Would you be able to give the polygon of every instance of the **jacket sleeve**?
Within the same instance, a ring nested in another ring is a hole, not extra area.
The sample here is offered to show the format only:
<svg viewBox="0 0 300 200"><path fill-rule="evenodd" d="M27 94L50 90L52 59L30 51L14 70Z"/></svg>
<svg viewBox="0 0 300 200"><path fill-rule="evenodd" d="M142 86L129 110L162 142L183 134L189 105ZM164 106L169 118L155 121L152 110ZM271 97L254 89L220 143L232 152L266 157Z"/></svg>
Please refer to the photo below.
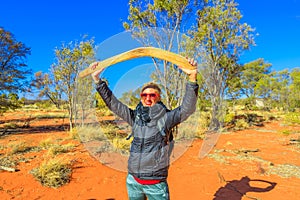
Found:
<svg viewBox="0 0 300 200"><path fill-rule="evenodd" d="M132 126L133 124L133 118L134 114L133 110L121 102L117 99L104 81L100 80L100 82L96 84L96 89L99 94L102 98L109 109L115 114L121 118L125 121L130 125Z"/></svg>
<svg viewBox="0 0 300 200"><path fill-rule="evenodd" d="M178 124L184 121L191 115L195 112L196 108L197 99L198 97L198 93L199 87L197 83L189 82L187 82L186 87L185 95L184 95L182 103L180 106L169 112L169 113L166 124L167 128L170 129L177 125Z"/></svg>

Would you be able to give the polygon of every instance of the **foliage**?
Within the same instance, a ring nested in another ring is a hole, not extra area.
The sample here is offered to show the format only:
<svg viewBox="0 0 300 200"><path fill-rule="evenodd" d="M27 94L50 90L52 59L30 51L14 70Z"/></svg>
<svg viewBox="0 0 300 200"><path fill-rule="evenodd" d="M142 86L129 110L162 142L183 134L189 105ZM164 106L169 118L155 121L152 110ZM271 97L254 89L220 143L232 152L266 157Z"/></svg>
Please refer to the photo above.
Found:
<svg viewBox="0 0 300 200"><path fill-rule="evenodd" d="M26 45L21 42L17 41L13 34L7 31L0 27L0 65L1 69L0 78L0 95L10 93L16 93L26 91L28 91L27 76L31 74L31 70L27 66L26 61L26 57L31 54L31 50Z"/></svg>
<svg viewBox="0 0 300 200"><path fill-rule="evenodd" d="M100 96L98 92L96 92L94 96L96 97L94 97L95 101L94 99L95 103L94 105L97 109L97 114L99 114L101 116L112 116L113 114L108 108L105 103L101 96Z"/></svg>
<svg viewBox="0 0 300 200"><path fill-rule="evenodd" d="M71 178L72 169L70 164L65 161L62 161L62 159L55 158L43 162L40 166L36 168L31 170L31 174L43 185L49 187L57 188L69 182Z"/></svg>
<svg viewBox="0 0 300 200"><path fill-rule="evenodd" d="M235 113L227 113L224 118L224 123L227 124L232 123L233 122L235 117Z"/></svg>
<svg viewBox="0 0 300 200"><path fill-rule="evenodd" d="M78 108L83 110L85 104L91 105L91 96L92 86L90 79L81 80L83 79L77 79L79 72L88 65L95 60L96 47L93 39L88 39L87 36L83 36L82 41L77 41L71 42L67 44L63 43L61 47L55 49L55 56L56 62L52 65L50 70L50 74L43 74L40 72L35 75L35 79L32 84L38 89L40 90L40 97L46 97L59 108L62 102L66 102L67 107L69 115L70 129L72 130L74 122L74 118L76 118ZM83 106L80 108L75 106Z"/></svg>
<svg viewBox="0 0 300 200"><path fill-rule="evenodd" d="M19 99L19 96L15 93L10 93L8 94L1 94L0 97L0 114L8 110L9 109L13 109L21 108L24 104L24 99Z"/></svg>
<svg viewBox="0 0 300 200"><path fill-rule="evenodd" d="M290 124L300 124L300 113L298 112L290 112L286 114L284 118L285 123Z"/></svg>
<svg viewBox="0 0 300 200"><path fill-rule="evenodd" d="M291 77L290 94L289 93L290 100L290 104L292 107L293 108L300 108L300 68L295 68L291 71L290 75Z"/></svg>
<svg viewBox="0 0 300 200"><path fill-rule="evenodd" d="M246 119L237 119L235 123L234 130L241 130L249 128L249 124L244 120Z"/></svg>
<svg viewBox="0 0 300 200"><path fill-rule="evenodd" d="M199 48L198 55L202 60L203 70L200 71L205 78L205 86L212 104L212 118L210 126L210 130L219 130L222 125L224 115L224 111L223 98L224 100L226 90L231 82L240 72L242 68L240 66L237 62L241 53L250 48L251 45L254 45L254 31L247 23L241 23L242 16L234 0L211 0L202 10L198 10L197 28L193 30L193 34L196 39Z"/></svg>
<svg viewBox="0 0 300 200"><path fill-rule="evenodd" d="M11 32L7 31L0 27L0 65L1 69L0 78L0 114L10 109L14 109L22 107L23 100L19 98L18 93L23 92L28 90L28 76L31 75L31 71L28 67L26 63L26 58L31 52L30 48L26 47L26 45L21 42L17 41L13 34Z"/></svg>
<svg viewBox="0 0 300 200"><path fill-rule="evenodd" d="M140 92L141 88L136 89L138 90L133 91L131 90L127 92L124 92L121 97L120 100L121 101L125 104L129 106L130 107L135 108L135 106L139 103L140 99Z"/></svg>
<svg viewBox="0 0 300 200"><path fill-rule="evenodd" d="M194 54L192 50L187 53L188 49L193 49L191 45L187 45L188 41L187 32L191 25L196 20L190 16L195 13L202 5L201 1L192 1L188 0L184 1L166 0L155 0L151 1L135 0L130 0L129 3L130 7L129 10L128 21L123 24L126 30L130 30L134 38L138 40L143 46L155 46L170 51L180 53L186 56L193 56ZM183 95L184 87L186 80L185 74L180 71L177 66L165 61L163 61L153 58L153 63L156 71L150 76L154 81L160 85L163 92L166 106L170 109L178 106L181 102ZM171 80L177 80L175 81L169 81Z"/></svg>
<svg viewBox="0 0 300 200"><path fill-rule="evenodd" d="M291 104L289 92L290 92L289 86L290 82L290 72L286 69L281 71L276 72L276 71L271 73L270 82L270 87L272 90L272 92L270 92L270 100L269 98L270 103L269 107L276 107L281 108L285 111L292 109Z"/></svg>
<svg viewBox="0 0 300 200"><path fill-rule="evenodd" d="M50 100L51 103L54 104L58 110L61 106L62 101L61 100L62 94L62 90L59 89L59 87L58 83L55 83L55 79L48 74L40 71L34 74L35 77L32 83L30 84L34 87L39 91L38 97L41 98L45 97Z"/></svg>
<svg viewBox="0 0 300 200"><path fill-rule="evenodd" d="M262 60L261 58L254 61L247 63L243 66L243 69L241 75L241 93L246 96L246 97L255 99L256 98L263 94L265 94L263 95L269 94L270 91L268 75L270 74L270 68L271 64L267 63L265 63L263 59ZM264 87L265 89L262 88Z"/></svg>
<svg viewBox="0 0 300 200"><path fill-rule="evenodd" d="M39 109L56 109L54 108L60 109L60 104L56 104L55 106L51 100L44 100L42 101L37 101L34 105Z"/></svg>

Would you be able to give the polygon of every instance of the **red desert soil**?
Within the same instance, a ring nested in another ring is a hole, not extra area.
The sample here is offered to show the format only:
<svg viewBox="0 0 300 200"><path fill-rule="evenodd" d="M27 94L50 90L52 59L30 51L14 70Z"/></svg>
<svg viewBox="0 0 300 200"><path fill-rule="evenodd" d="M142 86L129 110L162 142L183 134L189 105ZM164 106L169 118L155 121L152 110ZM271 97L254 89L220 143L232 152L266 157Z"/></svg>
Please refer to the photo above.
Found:
<svg viewBox="0 0 300 200"><path fill-rule="evenodd" d="M203 140L195 139L182 156L171 164L168 180L172 200L245 200L252 199L275 200L295 200L300 199L300 179L299 175L300 157L300 145L291 144L291 139L300 139L300 126L287 126L278 121L266 123L263 127L254 127L247 130L225 133L221 135L216 145L209 155L199 160L198 156ZM29 172L40 165L46 158L45 151L30 152L20 155L27 158L27 162L21 162L15 167L20 171L12 172L0 170L0 199L22 199L27 200L36 199L51 200L55 199L74 200L90 200L94 199L101 200L127 200L125 181L127 172L118 171L102 164L90 154L79 141L70 139L68 131L60 130L57 126L66 123L66 119L47 119L39 120L35 119L30 122L30 127L24 130L24 132L5 135L0 136L0 156L4 156L8 148L2 148L12 143L23 141L31 145L37 145L48 138L61 139L65 142L76 144L76 148L70 152L63 155L65 159L71 160L73 165L73 171L70 183L58 188L49 188L41 185ZM0 126L12 120L28 119L29 113L17 113L9 112L0 117ZM272 173L275 169L281 169L282 175ZM291 168L283 170L279 166L291 166ZM289 173L288 177L283 177L285 173ZM51 127L47 129L41 129L45 126ZM286 132L291 134L282 134ZM287 170L295 170L290 172Z"/></svg>

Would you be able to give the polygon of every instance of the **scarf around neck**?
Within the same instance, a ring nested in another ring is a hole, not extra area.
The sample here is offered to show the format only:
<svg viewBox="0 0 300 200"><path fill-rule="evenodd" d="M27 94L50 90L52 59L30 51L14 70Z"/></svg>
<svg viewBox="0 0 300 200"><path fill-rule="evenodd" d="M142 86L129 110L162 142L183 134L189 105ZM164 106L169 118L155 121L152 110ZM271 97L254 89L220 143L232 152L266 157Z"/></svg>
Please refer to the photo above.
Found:
<svg viewBox="0 0 300 200"><path fill-rule="evenodd" d="M150 107L143 106L141 102L138 104L135 110L136 110L136 116L140 122L141 121L143 124L148 123L151 121L151 120L160 118L161 117L167 112L167 109L165 105L160 101L154 105Z"/></svg>

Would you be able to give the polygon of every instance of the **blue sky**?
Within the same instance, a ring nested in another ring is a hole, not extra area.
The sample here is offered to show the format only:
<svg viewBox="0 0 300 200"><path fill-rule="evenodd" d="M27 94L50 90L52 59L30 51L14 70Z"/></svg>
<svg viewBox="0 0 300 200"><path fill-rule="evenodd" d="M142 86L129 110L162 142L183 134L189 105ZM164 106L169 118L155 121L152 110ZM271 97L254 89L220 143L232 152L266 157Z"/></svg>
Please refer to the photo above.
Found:
<svg viewBox="0 0 300 200"><path fill-rule="evenodd" d="M31 54L28 58L28 65L34 72L41 71L47 72L54 61L54 48L61 46L62 42L68 42L80 39L82 34L87 34L91 37L95 37L96 43L100 43L117 34L123 32L122 21L127 20L128 10L128 0L112 0L108 1L92 0L79 1L59 0L45 0L41 1L33 0L1 0L0 26L6 30L12 32L17 40L23 42L26 46L31 47ZM259 35L256 39L257 46L254 46L241 57L241 62L244 63L260 58L264 58L266 62L271 63L274 70L281 70L286 68L290 68L300 67L300 0L287 0L283 1L265 0L236 0L243 15L242 21L251 25Z"/></svg>
<svg viewBox="0 0 300 200"><path fill-rule="evenodd" d="M300 67L300 49L299 51L300 43L300 0L287 0L283 1L267 0L238 0L240 10L243 15L243 20L255 28L259 36L256 37L256 46L251 48L242 58L245 61L250 61L259 58L264 58L266 62L271 63L274 70L281 70L287 68L291 68Z"/></svg>

